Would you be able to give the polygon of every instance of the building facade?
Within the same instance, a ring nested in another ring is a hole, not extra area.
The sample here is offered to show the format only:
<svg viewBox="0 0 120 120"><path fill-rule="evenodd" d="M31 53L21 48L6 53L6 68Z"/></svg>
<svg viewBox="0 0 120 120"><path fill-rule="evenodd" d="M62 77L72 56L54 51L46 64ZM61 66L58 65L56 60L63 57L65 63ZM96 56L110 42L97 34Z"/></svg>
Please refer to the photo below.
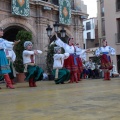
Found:
<svg viewBox="0 0 120 120"><path fill-rule="evenodd" d="M46 30L48 24L50 24L52 26L57 21L59 21L59 11L58 0L30 0L30 15L29 17L25 17L14 15L11 12L11 0L0 0L0 27L3 27L4 29L4 38L8 39L6 40L14 41L19 30L24 30L28 31L32 33L33 38L32 42L34 43L34 48L39 49L43 51L43 54L39 57L37 59L37 64L41 66L44 70L46 65L45 62L45 58L46 54L45 50L48 48L46 46L48 45L49 41ZM71 2L72 10L72 21L71 25L64 25L64 27L66 31L66 35L69 37L74 37L76 42L80 43L81 45L83 42L83 23L82 25L83 20L81 16L86 16L88 15L84 13L79 10L76 10L74 4L74 0ZM50 9L45 9L48 8Z"/></svg>
<svg viewBox="0 0 120 120"><path fill-rule="evenodd" d="M107 38L105 39L108 41L108 45L109 45L114 48L116 49L116 56L113 56L112 59L113 60L113 64L117 66L118 72L120 72L120 0L100 0L96 1L98 2L98 18L99 24L98 28L99 32L99 39Z"/></svg>
<svg viewBox="0 0 120 120"><path fill-rule="evenodd" d="M98 35L98 31L97 33L98 28L97 25L98 27L97 22L97 18L89 18L91 19L87 19L83 21L84 29L83 33L83 37L84 41L85 49L97 47L99 46Z"/></svg>

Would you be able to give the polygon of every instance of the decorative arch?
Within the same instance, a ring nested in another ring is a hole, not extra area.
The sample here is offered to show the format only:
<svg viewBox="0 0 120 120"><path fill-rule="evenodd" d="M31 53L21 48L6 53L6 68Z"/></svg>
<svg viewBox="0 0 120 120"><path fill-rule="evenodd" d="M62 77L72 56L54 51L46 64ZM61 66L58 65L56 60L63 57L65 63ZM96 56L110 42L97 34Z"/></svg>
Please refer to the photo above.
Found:
<svg viewBox="0 0 120 120"><path fill-rule="evenodd" d="M33 37L37 36L36 35L36 32L34 31L36 31L33 27L33 26L29 24L27 20L18 18L8 17L10 18L7 18L1 21L0 23L0 27L4 27L2 28L6 29L12 26L17 26L22 28L30 32L32 32Z"/></svg>

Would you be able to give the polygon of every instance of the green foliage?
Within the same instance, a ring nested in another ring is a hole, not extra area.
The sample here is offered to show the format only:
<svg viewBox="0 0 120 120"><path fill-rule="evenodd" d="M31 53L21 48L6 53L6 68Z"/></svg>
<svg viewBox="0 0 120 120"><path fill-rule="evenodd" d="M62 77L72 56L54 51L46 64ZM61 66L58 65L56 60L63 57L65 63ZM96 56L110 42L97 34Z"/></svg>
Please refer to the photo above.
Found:
<svg viewBox="0 0 120 120"><path fill-rule="evenodd" d="M53 59L54 51L54 47L57 45L53 44L52 45L48 45L47 55L46 59L46 63L47 71L49 74L52 74L53 66Z"/></svg>
<svg viewBox="0 0 120 120"><path fill-rule="evenodd" d="M16 59L14 63L15 68L17 72L22 73L24 70L23 60L22 55L24 48L24 42L27 41L31 41L32 39L32 33L31 33L27 31L21 30L21 32L20 30L16 36L16 40L20 40L20 42L16 45L15 46L15 50L14 48L16 55Z"/></svg>

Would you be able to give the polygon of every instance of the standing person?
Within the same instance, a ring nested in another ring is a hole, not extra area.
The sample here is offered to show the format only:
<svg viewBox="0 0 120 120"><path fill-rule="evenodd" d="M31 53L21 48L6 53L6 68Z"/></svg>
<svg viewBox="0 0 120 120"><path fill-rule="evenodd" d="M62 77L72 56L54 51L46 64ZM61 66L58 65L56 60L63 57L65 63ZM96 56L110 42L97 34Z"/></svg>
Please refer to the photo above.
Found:
<svg viewBox="0 0 120 120"><path fill-rule="evenodd" d="M100 56L101 62L101 68L104 72L104 80L110 80L110 71L113 67L113 64L112 66L110 55L115 55L116 54L115 49L107 45L107 41L105 40L103 40L102 43L103 43L103 47L98 48L95 53L97 55L95 56Z"/></svg>
<svg viewBox="0 0 120 120"><path fill-rule="evenodd" d="M15 84L14 79L16 76L16 72L13 64L16 58L16 55L14 51L13 50L14 45L10 44L6 44L6 48L4 50L8 61L9 67L10 65L11 72L9 74L12 84Z"/></svg>
<svg viewBox="0 0 120 120"><path fill-rule="evenodd" d="M63 48L65 51L65 53L69 53L71 55L66 59L64 61L64 67L69 70L70 70L70 75L71 73L70 79L70 83L76 82L77 84L79 79L78 76L78 69L77 58L76 60L77 57L75 53L75 49L74 42L73 38L69 38L68 43L69 44L64 43L59 37L58 39L57 33L55 33L57 41L56 39L55 43L56 45Z"/></svg>
<svg viewBox="0 0 120 120"><path fill-rule="evenodd" d="M6 83L6 87L12 89L14 89L14 86L13 86L10 78L8 74L9 73L11 72L10 67L7 60L4 50L5 49L7 49L6 44L8 44L13 45L18 43L20 41L10 42L2 38L4 31L3 33L3 28L0 27L0 75L1 73L4 77Z"/></svg>
<svg viewBox="0 0 120 120"><path fill-rule="evenodd" d="M67 53L61 54L61 48L59 47L54 47L54 51L55 53L53 57L54 59L53 68L53 70L54 68L53 73L55 77L55 83L57 84L61 84L59 83L64 84L64 82L69 80L70 78L70 71L64 68L63 69L64 59L67 59L69 57L69 53Z"/></svg>
<svg viewBox="0 0 120 120"><path fill-rule="evenodd" d="M78 73L78 78L80 78L80 74L81 75L83 71L83 61L86 61L86 53L90 51L88 50L82 49L78 43L75 45L75 51L77 56L78 70L79 70ZM79 81L80 80L82 79L79 79Z"/></svg>
<svg viewBox="0 0 120 120"><path fill-rule="evenodd" d="M42 68L41 68L35 64L35 56L39 54L42 54L42 51L40 50L32 50L33 46L32 42L28 41L27 40L24 44L24 48L27 49L23 51L23 62L25 66L25 68L24 72L26 73L26 77L25 80L29 82L29 87L37 87L36 82L36 81L40 81L38 80L42 79L43 75L43 71Z"/></svg>

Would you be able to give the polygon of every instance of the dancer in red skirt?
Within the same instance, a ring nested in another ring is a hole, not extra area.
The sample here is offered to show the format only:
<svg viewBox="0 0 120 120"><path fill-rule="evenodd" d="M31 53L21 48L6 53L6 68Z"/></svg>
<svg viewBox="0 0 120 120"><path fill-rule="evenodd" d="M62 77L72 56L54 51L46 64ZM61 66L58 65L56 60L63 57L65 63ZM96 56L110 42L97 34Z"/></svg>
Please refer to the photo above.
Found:
<svg viewBox="0 0 120 120"><path fill-rule="evenodd" d="M64 43L59 37L58 39L57 33L55 33L57 41L56 39L55 43L56 45L63 48L65 51L65 53L69 53L71 55L66 59L64 61L64 66L65 68L70 70L70 75L71 73L70 79L70 83L76 82L77 84L79 79L78 76L78 71L79 73L78 69L78 65L76 57L77 59L77 55L75 53L75 49L74 42L73 38L69 38L68 43L69 44Z"/></svg>
<svg viewBox="0 0 120 120"><path fill-rule="evenodd" d="M107 45L107 41L105 40L103 40L102 43L103 43L103 47L101 47L97 49L95 54L97 55L95 56L102 56L100 57L101 59L101 68L104 72L104 80L110 80L110 71L113 67L113 64L112 66L110 55L115 55L116 54L115 49Z"/></svg>

